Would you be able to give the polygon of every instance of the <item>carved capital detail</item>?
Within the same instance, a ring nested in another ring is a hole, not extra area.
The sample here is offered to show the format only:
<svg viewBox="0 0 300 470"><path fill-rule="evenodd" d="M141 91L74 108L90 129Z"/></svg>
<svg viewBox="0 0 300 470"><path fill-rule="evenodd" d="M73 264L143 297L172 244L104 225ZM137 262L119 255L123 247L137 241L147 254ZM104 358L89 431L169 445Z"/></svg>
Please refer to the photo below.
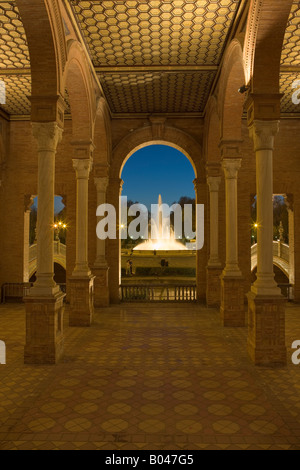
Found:
<svg viewBox="0 0 300 470"><path fill-rule="evenodd" d="M241 166L242 159L233 159L229 158L231 159L223 159L222 163L222 167L224 171L226 180L227 179L237 179L238 174L238 170L242 167Z"/></svg>
<svg viewBox="0 0 300 470"><path fill-rule="evenodd" d="M108 187L109 179L108 177L98 177L94 179L94 181L96 186L97 192L107 193L106 192Z"/></svg>
<svg viewBox="0 0 300 470"><path fill-rule="evenodd" d="M275 137L279 130L279 121L265 121L255 120L249 129L250 137L253 138L255 151L264 150L274 150L274 141Z"/></svg>
<svg viewBox="0 0 300 470"><path fill-rule="evenodd" d="M210 192L218 192L221 182L221 177L212 177L212 176L207 178L207 183L209 187Z"/></svg>
<svg viewBox="0 0 300 470"><path fill-rule="evenodd" d="M37 140L38 146L38 151L49 151L56 152L57 146L62 139L63 129L55 122L49 122L45 123L33 122L32 125L33 137Z"/></svg>
<svg viewBox="0 0 300 470"><path fill-rule="evenodd" d="M88 179L89 177L90 172L92 168L92 160L90 159L73 159L73 166L76 172L76 175L77 179Z"/></svg>

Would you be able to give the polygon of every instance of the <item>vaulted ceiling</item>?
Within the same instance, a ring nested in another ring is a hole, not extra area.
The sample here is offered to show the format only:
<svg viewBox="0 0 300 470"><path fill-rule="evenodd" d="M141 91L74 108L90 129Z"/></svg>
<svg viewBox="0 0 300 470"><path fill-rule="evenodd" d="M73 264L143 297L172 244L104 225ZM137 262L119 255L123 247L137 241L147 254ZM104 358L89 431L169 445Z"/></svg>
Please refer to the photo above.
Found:
<svg viewBox="0 0 300 470"><path fill-rule="evenodd" d="M82 31L111 109L114 114L172 113L198 114L203 112L207 101L219 66L229 33L241 0L158 0L136 1L80 1L70 0L78 22Z"/></svg>
<svg viewBox="0 0 300 470"><path fill-rule="evenodd" d="M222 57L227 43L230 39L242 0L109 0L88 1L66 0L71 7L101 84L113 116L117 117L158 113L159 114L202 116L222 62ZM21 119L30 114L30 103L27 97L31 94L30 58L24 29L15 1L0 1L0 79L6 84L6 104L0 106L12 119ZM288 22L282 55L281 90L285 95L282 101L282 113L286 115L300 116L300 107L293 104L291 97L293 90L292 85L300 76L300 4L295 0Z"/></svg>

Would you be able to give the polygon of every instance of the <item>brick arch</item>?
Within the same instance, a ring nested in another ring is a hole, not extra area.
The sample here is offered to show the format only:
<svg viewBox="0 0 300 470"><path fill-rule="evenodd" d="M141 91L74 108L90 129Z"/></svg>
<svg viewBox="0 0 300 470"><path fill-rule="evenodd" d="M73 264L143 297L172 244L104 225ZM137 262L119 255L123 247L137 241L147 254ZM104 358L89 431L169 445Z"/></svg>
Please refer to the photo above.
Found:
<svg viewBox="0 0 300 470"><path fill-rule="evenodd" d="M246 83L251 85L251 90L253 93L266 94L275 94L279 93L279 82L280 66L282 47L287 23L293 0L286 0L282 1L274 0L251 0L245 39L244 55Z"/></svg>
<svg viewBox="0 0 300 470"><path fill-rule="evenodd" d="M62 80L62 76L66 60L66 48L64 30L58 0L16 0L25 30L30 55L32 82L32 97L49 97L58 99L59 95L63 96L64 92Z"/></svg>
<svg viewBox="0 0 300 470"><path fill-rule="evenodd" d="M219 84L218 104L219 106L219 112L221 123L221 140L230 141L241 141L242 117L244 108L245 98L243 94L239 93L239 88L244 85L245 81L243 54L241 43L235 38L230 44L226 50Z"/></svg>
<svg viewBox="0 0 300 470"><path fill-rule="evenodd" d="M149 126L135 131L130 134L126 137L117 145L113 151L113 155L111 171L111 178L120 178L126 161L138 150L149 145L153 145L158 144L171 146L182 152L189 160L192 165L195 172L195 178L205 175L202 155L202 146L190 136L184 132L178 129L166 127L163 134L163 137L153 136L152 127Z"/></svg>
<svg viewBox="0 0 300 470"><path fill-rule="evenodd" d="M65 69L64 78L64 85L67 90L71 109L73 136L74 140L79 141L92 141L94 136L94 126L96 114L96 94L93 85L93 78L83 49L80 43L71 39L68 43L68 58Z"/></svg>
<svg viewBox="0 0 300 470"><path fill-rule="evenodd" d="M215 96L211 96L208 103L207 110L205 118L204 133L204 154L206 162L219 162L221 159L221 154L219 145L220 141L220 119L218 114L217 101Z"/></svg>
<svg viewBox="0 0 300 470"><path fill-rule="evenodd" d="M106 166L110 164L112 152L112 140L111 119L108 106L106 101L102 96L98 103L96 116L95 123L95 133L94 142L95 146L94 157L94 164L97 169L97 165L102 166Z"/></svg>

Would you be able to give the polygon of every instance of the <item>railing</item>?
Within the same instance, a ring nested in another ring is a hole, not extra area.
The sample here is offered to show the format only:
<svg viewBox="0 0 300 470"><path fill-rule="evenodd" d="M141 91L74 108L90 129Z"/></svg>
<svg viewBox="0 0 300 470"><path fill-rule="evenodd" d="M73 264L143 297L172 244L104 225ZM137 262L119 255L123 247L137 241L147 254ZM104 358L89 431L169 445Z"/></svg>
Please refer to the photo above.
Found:
<svg viewBox="0 0 300 470"><path fill-rule="evenodd" d="M273 241L273 260L274 264L279 266L283 270L285 274L289 277L289 259L290 255L289 250L289 245L278 241ZM257 265L257 244L253 244L251 248L251 272Z"/></svg>
<svg viewBox="0 0 300 470"><path fill-rule="evenodd" d="M2 285L2 287L1 298L3 303L6 303L8 299L14 299L14 301L19 301L21 302L23 298L24 297L29 293L29 289L32 287L32 283L9 283Z"/></svg>
<svg viewBox="0 0 300 470"><path fill-rule="evenodd" d="M54 256L61 257L59 258L65 259L66 257L66 245L63 244L59 241L54 241L54 249L53 247ZM34 244L29 247L29 262L30 262L34 261L37 257L37 246L38 245Z"/></svg>
<svg viewBox="0 0 300 470"><path fill-rule="evenodd" d="M7 283L2 285L1 292L1 299L2 303L6 303L9 300L16 302L23 302L23 298L27 296L29 293L30 288L34 285L31 283ZM63 293L66 293L66 284L59 284L60 288Z"/></svg>
<svg viewBox="0 0 300 470"><path fill-rule="evenodd" d="M182 285L178 286L164 285L140 285L120 285L121 300L125 302L170 302L174 301L179 302L194 302L197 300L196 285Z"/></svg>
<svg viewBox="0 0 300 470"><path fill-rule="evenodd" d="M291 284L287 283L288 284L278 284L278 286L281 290L282 295L289 301L291 301L293 298L293 287L295 287Z"/></svg>

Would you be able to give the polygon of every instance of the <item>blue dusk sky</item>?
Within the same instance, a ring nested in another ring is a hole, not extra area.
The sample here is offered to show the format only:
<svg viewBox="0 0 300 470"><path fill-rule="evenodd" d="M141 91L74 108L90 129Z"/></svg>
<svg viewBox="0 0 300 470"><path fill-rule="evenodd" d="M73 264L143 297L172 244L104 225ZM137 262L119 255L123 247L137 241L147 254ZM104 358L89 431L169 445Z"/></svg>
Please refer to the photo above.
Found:
<svg viewBox="0 0 300 470"><path fill-rule="evenodd" d="M64 207L63 203L62 202L62 197L58 196L55 196L54 205L55 214L58 214ZM37 209L38 204L38 200L37 196L34 200L33 207Z"/></svg>
<svg viewBox="0 0 300 470"><path fill-rule="evenodd" d="M128 200L136 201L147 206L150 211L152 204L157 204L159 194L161 194L163 202L170 205L179 201L180 197L185 196L195 198L195 194L193 182L195 175L193 168L186 156L179 151L171 147L164 145L151 145L139 150L131 156L124 166L122 176L124 183L122 195L128 197ZM55 213L58 214L64 207L61 197L55 196ZM34 201L34 206L37 207L37 197Z"/></svg>
<svg viewBox="0 0 300 470"><path fill-rule="evenodd" d="M151 145L139 150L131 156L124 166L121 178L124 182L122 196L127 196L129 200L146 205L150 210L151 204L157 204L159 194L161 194L163 202L170 205L174 202L178 202L181 196L187 196L195 199L195 194L193 182L195 175L193 168L187 157L177 150L171 147L163 145Z"/></svg>

